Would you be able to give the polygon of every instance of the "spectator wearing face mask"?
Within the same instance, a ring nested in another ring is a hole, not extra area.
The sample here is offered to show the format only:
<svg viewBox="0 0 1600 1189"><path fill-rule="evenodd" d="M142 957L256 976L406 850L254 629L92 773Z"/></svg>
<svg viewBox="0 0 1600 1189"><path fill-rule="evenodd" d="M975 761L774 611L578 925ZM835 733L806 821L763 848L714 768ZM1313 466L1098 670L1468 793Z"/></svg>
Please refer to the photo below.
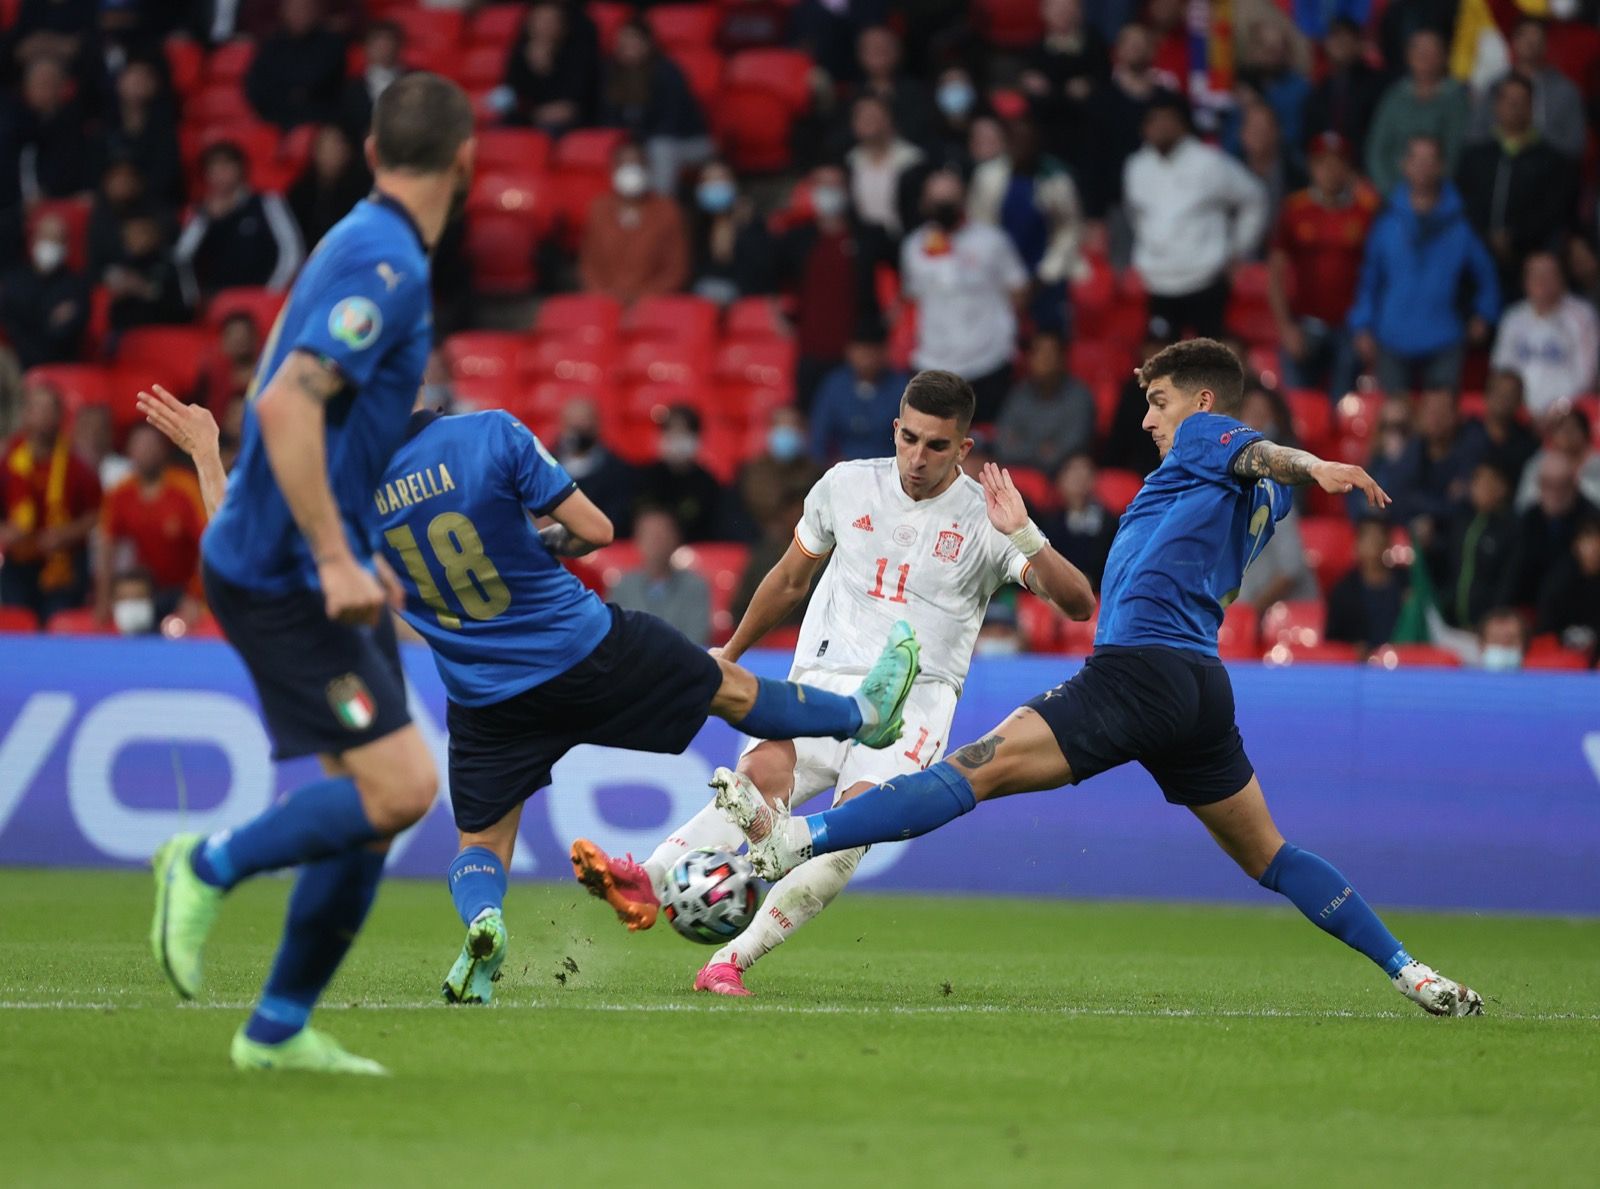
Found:
<svg viewBox="0 0 1600 1189"><path fill-rule="evenodd" d="M1497 672L1514 671L1522 668L1527 645L1527 628L1521 615L1516 609L1506 606L1498 606L1485 613L1478 624L1477 635L1477 653L1474 664L1476 668Z"/></svg>
<svg viewBox="0 0 1600 1189"><path fill-rule="evenodd" d="M112 625L119 636L130 637L153 636L158 634L162 617L157 610L156 592L151 575L143 569L131 567L119 572L107 582L106 605L100 622Z"/></svg>
<svg viewBox="0 0 1600 1189"><path fill-rule="evenodd" d="M940 73L935 94L936 118L934 132L933 151L939 161L959 167L965 173L970 172L971 163L967 156L968 140L975 119L989 112L988 104L980 94L968 69L960 66L949 66Z"/></svg>
<svg viewBox="0 0 1600 1189"><path fill-rule="evenodd" d="M61 216L51 213L37 218L30 242L28 264L12 269L0 278L0 322L22 368L76 360L89 314L89 285L86 277L68 265L68 229Z"/></svg>
<svg viewBox="0 0 1600 1189"><path fill-rule="evenodd" d="M112 576L135 568L146 573L150 581L156 622L177 610L182 600L195 594L201 535L207 522L197 482L191 472L173 465L167 440L154 428L140 423L130 431L127 449L134 471L105 497L97 533L96 610L101 623L109 622L113 612Z"/></svg>
<svg viewBox="0 0 1600 1189"><path fill-rule="evenodd" d="M724 306L742 297L773 292L775 286L772 241L749 198L740 194L735 174L726 163L716 159L702 167L692 194L691 238L694 271L690 291Z"/></svg>
<svg viewBox="0 0 1600 1189"><path fill-rule="evenodd" d="M762 530L785 509L802 500L821 477L823 471L807 453L807 429L804 415L795 407L783 407L774 410L770 418L764 451L741 468L738 478L738 492L745 512L753 524Z"/></svg>
<svg viewBox="0 0 1600 1189"><path fill-rule="evenodd" d="M1084 451L1070 456L1061 462L1054 474L1056 490L1061 500L1061 509L1044 519L1041 526L1053 548L1086 575L1094 589L1098 591L1119 518L1094 496L1097 471L1091 456Z"/></svg>
<svg viewBox="0 0 1600 1189"><path fill-rule="evenodd" d="M904 295L918 303L917 342L911 359L915 368L953 371L971 383L977 400L975 422L992 424L1010 387L1017 332L1016 308L1026 296L1029 280L1027 270L1008 237L997 226L965 220L964 186L958 175L944 170L930 176L925 188L923 209L928 221L905 238L901 254L901 279Z"/></svg>
<svg viewBox="0 0 1600 1189"><path fill-rule="evenodd" d="M993 657L1018 655L1025 647L1015 602L998 591L996 596L987 607L974 644L974 654Z"/></svg>
<svg viewBox="0 0 1600 1189"><path fill-rule="evenodd" d="M803 407L809 407L821 379L843 361L847 344L860 326L881 323L874 276L878 263L893 263L893 255L881 230L858 219L851 205L845 170L832 162L813 169L808 180L810 219L801 219L782 236L777 245L778 281L795 299L795 334L797 350L796 394Z"/></svg>
<svg viewBox="0 0 1600 1189"><path fill-rule="evenodd" d="M889 446L902 395L909 378L904 372L890 367L881 327L869 324L854 335L845 353L845 363L829 372L818 389L811 408L811 455L814 461L825 466L835 462L881 457Z"/></svg>
<svg viewBox="0 0 1600 1189"><path fill-rule="evenodd" d="M701 421L698 413L688 406L674 406L667 413L658 442L658 460L642 469L637 488L637 509L654 508L668 511L680 527L684 540L694 542L716 539L723 494L714 477L696 461L700 446Z"/></svg>
<svg viewBox="0 0 1600 1189"><path fill-rule="evenodd" d="M1588 650L1592 666L1600 647L1600 514L1590 513L1576 526L1568 554L1555 564L1544 582L1538 598L1537 633L1555 633L1566 647Z"/></svg>
<svg viewBox="0 0 1600 1189"><path fill-rule="evenodd" d="M60 395L52 386L35 382L26 387L18 432L0 446L0 605L27 607L43 622L57 611L83 605L87 582L86 543L97 519L103 491L92 469L73 454Z"/></svg>
<svg viewBox="0 0 1600 1189"><path fill-rule="evenodd" d="M627 305L641 297L679 291L688 278L689 258L687 237L680 208L673 200L652 191L641 147L625 142L613 156L612 192L597 197L590 207L580 250L579 271L583 289L608 294Z"/></svg>
<svg viewBox="0 0 1600 1189"><path fill-rule="evenodd" d="M633 469L615 455L601 442L599 409L594 401L585 397L567 400L561 411L560 433L553 446L557 460L583 491L612 522L619 538L627 537L631 528L635 483Z"/></svg>
<svg viewBox="0 0 1600 1189"><path fill-rule="evenodd" d="M673 556L683 542L683 536L672 513L664 508L644 507L636 516L633 538L640 555L641 566L620 576L607 593L609 601L624 609L646 612L664 620L697 644L704 645L710 642L711 620L710 589L705 579L693 571L674 564Z"/></svg>

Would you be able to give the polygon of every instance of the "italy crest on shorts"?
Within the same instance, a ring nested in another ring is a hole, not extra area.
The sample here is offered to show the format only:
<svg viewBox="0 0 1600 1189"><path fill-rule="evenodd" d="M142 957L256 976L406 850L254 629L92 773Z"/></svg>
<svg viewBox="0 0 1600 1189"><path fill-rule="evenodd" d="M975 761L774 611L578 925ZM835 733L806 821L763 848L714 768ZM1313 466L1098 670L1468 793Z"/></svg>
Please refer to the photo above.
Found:
<svg viewBox="0 0 1600 1189"><path fill-rule="evenodd" d="M329 314L329 332L336 339L344 343L354 350L362 350L372 345L377 339L382 327L382 317L377 305L366 297L352 296L342 300L335 305Z"/></svg>
<svg viewBox="0 0 1600 1189"><path fill-rule="evenodd" d="M375 702L367 687L360 677L352 673L336 678L328 684L326 692L330 707L343 726L353 732L359 732L370 726L375 716Z"/></svg>
<svg viewBox="0 0 1600 1189"><path fill-rule="evenodd" d="M938 535L933 552L934 557L944 562L955 562L958 558L964 538L962 534L951 530L943 530Z"/></svg>

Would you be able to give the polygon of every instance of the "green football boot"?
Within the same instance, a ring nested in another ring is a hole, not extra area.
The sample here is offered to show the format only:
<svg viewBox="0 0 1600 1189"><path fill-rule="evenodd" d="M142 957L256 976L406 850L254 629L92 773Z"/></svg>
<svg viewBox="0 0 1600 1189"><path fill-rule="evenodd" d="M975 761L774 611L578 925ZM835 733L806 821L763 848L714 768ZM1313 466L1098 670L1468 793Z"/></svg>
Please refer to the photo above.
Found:
<svg viewBox="0 0 1600 1189"><path fill-rule="evenodd" d="M904 729L902 714L904 705L920 672L920 646L913 628L903 619L894 624L883 649L856 693L876 710L876 722L871 725L864 724L854 737L858 743L874 749L886 748L898 740Z"/></svg>
<svg viewBox="0 0 1600 1189"><path fill-rule="evenodd" d="M203 948L226 893L202 881L194 872L190 858L203 840L199 834L178 834L162 845L153 858L156 891L155 908L150 937L153 955L180 997L194 999L203 982Z"/></svg>
<svg viewBox="0 0 1600 1189"><path fill-rule="evenodd" d="M494 982L498 981L501 967L507 952L508 934L499 910L488 910L475 919L469 929L460 954L451 969L442 987L443 997L447 1002L457 1004L487 1004L492 1000Z"/></svg>
<svg viewBox="0 0 1600 1189"><path fill-rule="evenodd" d="M389 1076L389 1071L376 1061L349 1053L331 1037L308 1026L282 1043L269 1045L248 1039L242 1026L233 1038L230 1054L234 1068L243 1071L283 1071L349 1074L369 1076Z"/></svg>

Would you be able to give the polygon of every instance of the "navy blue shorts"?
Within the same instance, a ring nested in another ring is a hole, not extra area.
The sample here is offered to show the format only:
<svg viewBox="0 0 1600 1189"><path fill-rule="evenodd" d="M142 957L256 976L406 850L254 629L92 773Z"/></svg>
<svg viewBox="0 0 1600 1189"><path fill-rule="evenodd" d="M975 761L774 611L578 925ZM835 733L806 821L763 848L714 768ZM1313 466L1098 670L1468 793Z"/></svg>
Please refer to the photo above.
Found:
<svg viewBox="0 0 1600 1189"><path fill-rule="evenodd" d="M1211 804L1241 791L1254 775L1235 721L1235 704L1228 673L1219 660L1202 654L1161 647L1098 648L1073 678L1026 703L1049 724L1077 783L1133 760L1141 764L1154 778L1169 802L1189 806Z"/></svg>
<svg viewBox="0 0 1600 1189"><path fill-rule="evenodd" d="M296 591L285 594L265 594L234 585L203 566L204 589L209 606L227 638L241 656L253 680L277 760L313 754L337 755L384 737L410 723L403 673L395 633L387 611L376 627L356 627L329 620L321 591Z"/></svg>
<svg viewBox="0 0 1600 1189"><path fill-rule="evenodd" d="M611 607L612 628L588 657L554 678L503 701L476 708L451 702L447 712L450 792L458 830L469 833L483 832L551 781L551 768L574 746L590 744L656 753L683 753L703 725L723 678L719 662L673 627L651 614Z"/></svg>

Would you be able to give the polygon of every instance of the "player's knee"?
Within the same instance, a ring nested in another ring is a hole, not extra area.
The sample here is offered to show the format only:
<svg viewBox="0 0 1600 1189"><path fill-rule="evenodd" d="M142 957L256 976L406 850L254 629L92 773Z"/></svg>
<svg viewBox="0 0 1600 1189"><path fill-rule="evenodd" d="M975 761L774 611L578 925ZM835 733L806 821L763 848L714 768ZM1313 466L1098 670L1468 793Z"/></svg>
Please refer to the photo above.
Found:
<svg viewBox="0 0 1600 1189"><path fill-rule="evenodd" d="M407 828L421 819L430 809L438 793L438 777L430 763L425 767L391 771L381 774L370 774L357 780L364 804L375 828L382 834L391 834Z"/></svg>

